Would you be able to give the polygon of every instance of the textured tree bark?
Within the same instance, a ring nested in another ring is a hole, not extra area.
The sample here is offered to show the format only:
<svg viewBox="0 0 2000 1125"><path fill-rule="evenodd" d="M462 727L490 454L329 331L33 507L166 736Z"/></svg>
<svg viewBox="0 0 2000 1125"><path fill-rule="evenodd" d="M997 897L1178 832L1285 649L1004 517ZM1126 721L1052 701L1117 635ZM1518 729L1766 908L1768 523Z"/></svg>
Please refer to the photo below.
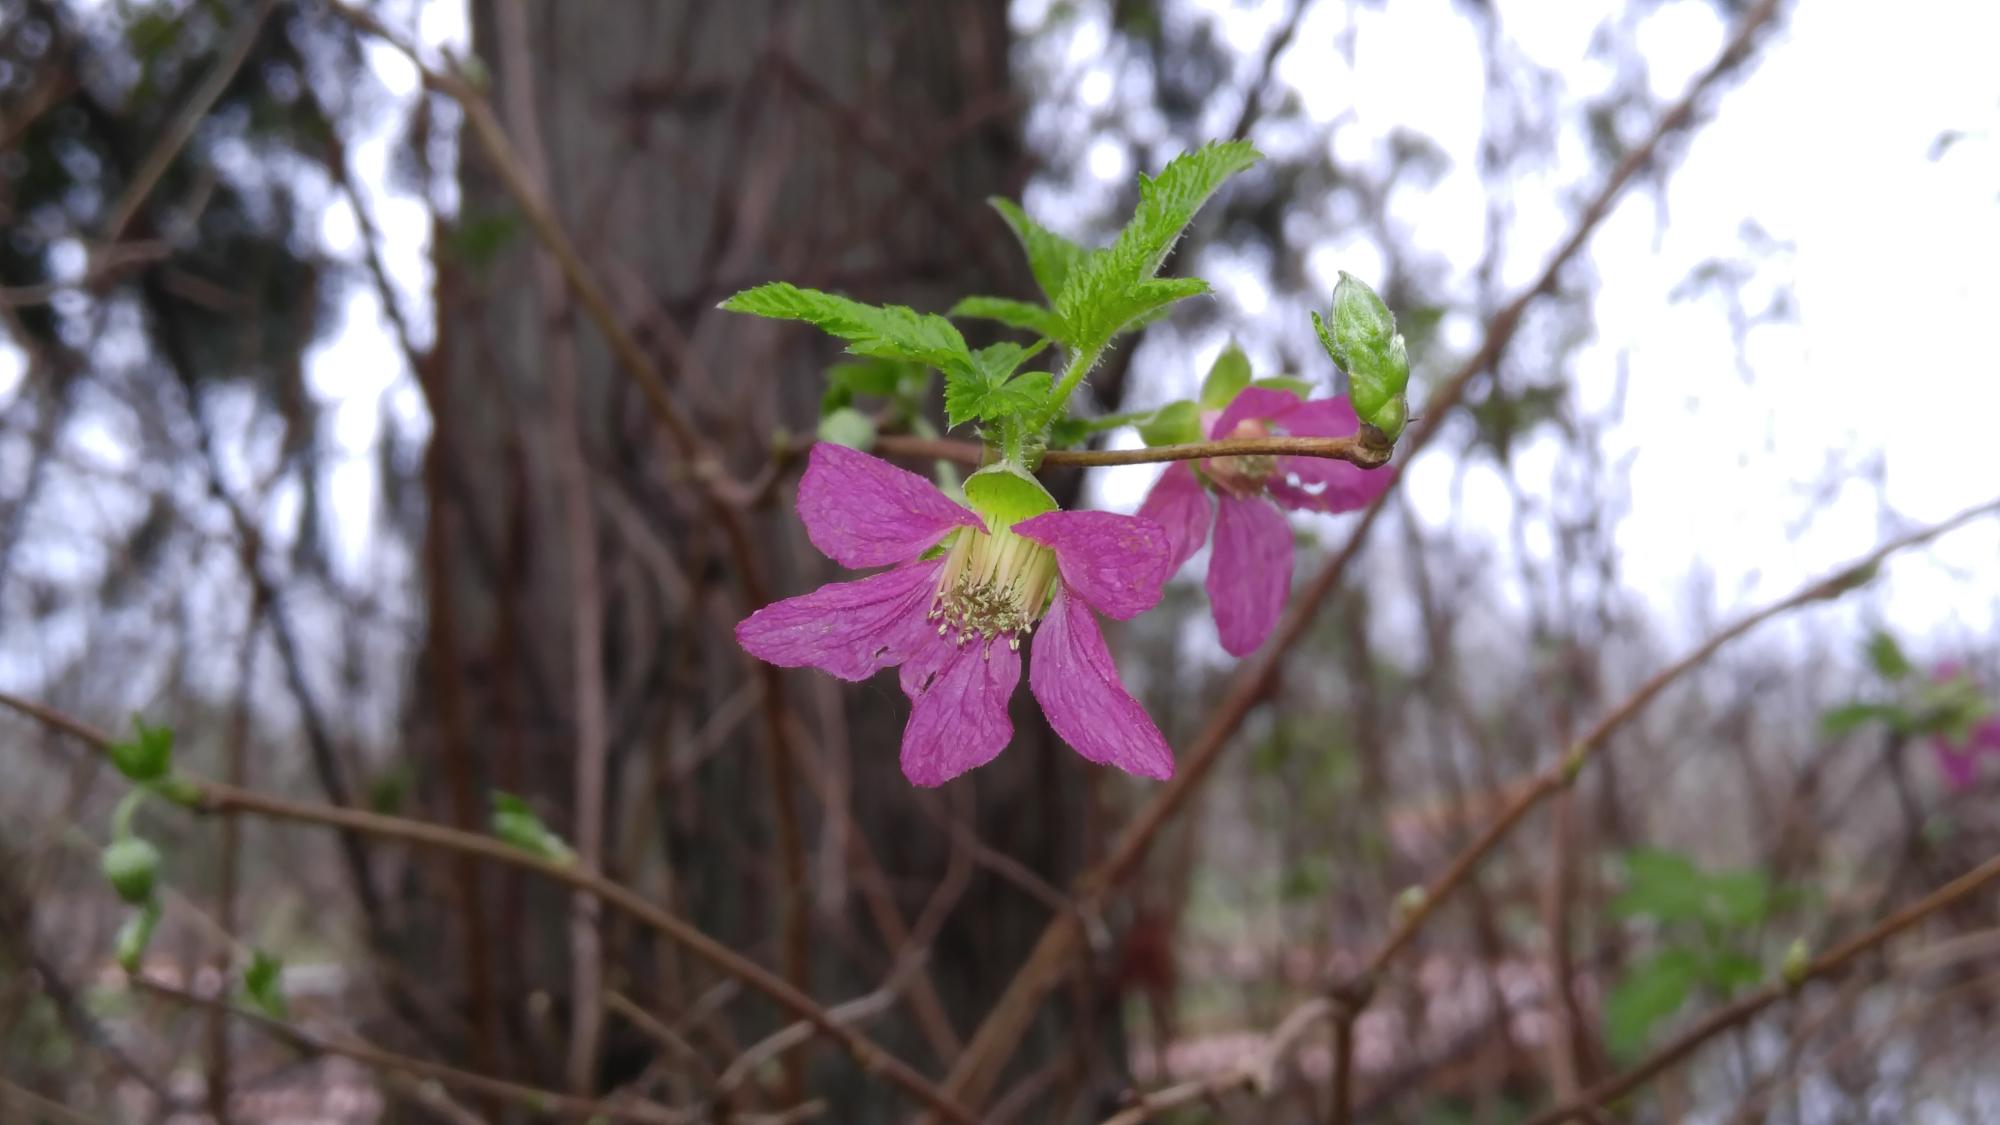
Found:
<svg viewBox="0 0 2000 1125"><path fill-rule="evenodd" d="M778 706L801 761L796 796L811 877L796 907L809 913L813 993L829 1005L880 987L894 960L882 932L915 923L953 859L951 838L900 775L896 753L907 705L888 674L856 689L787 673L782 701L764 700L728 630L747 611L740 562L702 514L685 456L651 424L640 397L587 323L537 300L533 238L470 139L461 141L462 229L502 232L498 252L474 253L446 238L439 269L448 456L429 499L449 514L431 529L454 540L453 612L432 615L457 631L426 644L421 684L433 684L454 640L476 785L519 789L555 829L575 839L574 574L550 408L552 352L573 344L577 427L591 478L603 600L601 649L610 723L604 866L720 937L780 965L779 920L788 905L756 708ZM933 310L966 291L1026 293L1025 269L984 197L1018 189L1022 173L1004 6L973 0L914 5L869 2L526 5L529 74L496 45L500 0L474 0L474 46L502 106L525 79L540 129L551 198L568 230L672 381L675 396L740 479L756 476L780 431L810 433L833 344L804 328L723 315L713 305L741 286L778 278ZM885 1045L933 1074L1014 971L1050 907L982 868L975 871L924 965L949 1027L917 1019L922 1003L904 1002L868 1029ZM570 945L562 897L488 873L481 920L493 942L502 1066L559 1085L569 1029ZM1079 865L1086 781L1075 759L1048 731L1021 691L1015 746L968 782L978 838L1060 886ZM450 868L413 869L403 889L403 974L475 998ZM710 983L697 969L611 925L604 932L607 984L671 1020ZM774 597L794 595L837 575L796 530L788 475L768 504L749 514L761 575ZM845 1059L813 1052L810 1086L846 1121L886 1120L896 1102ZM422 789L440 816L449 805L445 693L418 691L412 745L430 747ZM604 1028L601 1081L629 1077L628 1058L653 1046L613 1015ZM714 1036L748 1042L776 1025L756 1001L738 1001ZM860 906L866 851L880 866L900 920ZM1021 1057L1024 1071L1075 1047L1053 1016ZM829 819L826 795L850 811Z"/></svg>

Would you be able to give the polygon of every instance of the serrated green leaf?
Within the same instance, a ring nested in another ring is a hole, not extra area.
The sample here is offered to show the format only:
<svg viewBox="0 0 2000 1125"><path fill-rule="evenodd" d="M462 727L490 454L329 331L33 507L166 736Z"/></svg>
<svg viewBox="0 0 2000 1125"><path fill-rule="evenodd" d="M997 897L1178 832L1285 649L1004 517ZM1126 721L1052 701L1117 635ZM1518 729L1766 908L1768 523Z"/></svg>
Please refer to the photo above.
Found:
<svg viewBox="0 0 2000 1125"><path fill-rule="evenodd" d="M866 450L873 445L877 433L875 422L870 417L851 407L841 407L822 417L816 430L819 440L859 450Z"/></svg>
<svg viewBox="0 0 2000 1125"><path fill-rule="evenodd" d="M948 373L945 393L947 424L954 426L971 421L996 421L1040 408L1048 397L1054 376L1046 372L1014 373L1018 367L1044 350L1047 340L1027 346L1012 342L1000 342L981 349L973 355L972 372L962 376Z"/></svg>
<svg viewBox="0 0 2000 1125"><path fill-rule="evenodd" d="M1248 141L1213 143L1176 157L1155 177L1140 176L1140 201L1133 218L1122 231L1112 249L1143 278L1155 273L1200 209L1228 178L1254 165L1262 157Z"/></svg>
<svg viewBox="0 0 2000 1125"><path fill-rule="evenodd" d="M1028 302L989 296L975 296L962 299L946 315L955 318L972 318L990 320L1015 328L1027 330L1049 338L1061 338L1063 334L1060 320L1051 309Z"/></svg>
<svg viewBox="0 0 2000 1125"><path fill-rule="evenodd" d="M1202 440L1199 407L1193 401L1181 400L1161 407L1151 415L1137 423L1137 430L1143 442L1149 447L1197 442Z"/></svg>
<svg viewBox="0 0 2000 1125"><path fill-rule="evenodd" d="M1632 967L1605 998L1604 1021L1607 1040L1613 1052L1622 1057L1629 1057L1642 1049L1653 1026L1677 1012L1685 1003L1692 988L1701 978L1703 966L1696 954L1684 949L1668 949Z"/></svg>
<svg viewBox="0 0 2000 1125"><path fill-rule="evenodd" d="M281 1021L288 1019L288 1006L282 985L282 959L261 950L255 950L250 964L244 971L244 990L252 1004L269 1018Z"/></svg>
<svg viewBox="0 0 2000 1125"><path fill-rule="evenodd" d="M902 305L872 306L837 295L778 281L742 291L721 303L722 309L773 318L804 321L848 342L849 350L858 355L915 361L948 370L971 362L970 351L957 328L941 315L919 313Z"/></svg>
<svg viewBox="0 0 2000 1125"><path fill-rule="evenodd" d="M989 202L1007 223L1023 246L1031 271L1044 294L1052 301L1062 290L1071 271L1086 253L1083 247L1068 239L1045 228L1025 213L1018 205L1003 197L992 197Z"/></svg>
<svg viewBox="0 0 2000 1125"><path fill-rule="evenodd" d="M1195 279L1155 280L1155 273L1201 207L1228 177L1254 164L1260 155L1244 141L1209 145L1176 158L1155 177L1141 177L1139 206L1111 247L1090 252L1073 265L1053 304L1064 328L1064 342L1086 354L1102 348L1116 334L1137 319L1206 288L1190 289L1172 284Z"/></svg>
<svg viewBox="0 0 2000 1125"><path fill-rule="evenodd" d="M1217 358L1205 379L1200 392L1199 400L1202 407L1211 410L1223 410L1251 382L1252 374L1248 356L1232 341Z"/></svg>
<svg viewBox="0 0 2000 1125"><path fill-rule="evenodd" d="M1866 654L1877 674L1887 680L1895 681L1905 678L1913 671L1913 667L1894 637L1887 632L1877 631L1871 635L1866 646Z"/></svg>

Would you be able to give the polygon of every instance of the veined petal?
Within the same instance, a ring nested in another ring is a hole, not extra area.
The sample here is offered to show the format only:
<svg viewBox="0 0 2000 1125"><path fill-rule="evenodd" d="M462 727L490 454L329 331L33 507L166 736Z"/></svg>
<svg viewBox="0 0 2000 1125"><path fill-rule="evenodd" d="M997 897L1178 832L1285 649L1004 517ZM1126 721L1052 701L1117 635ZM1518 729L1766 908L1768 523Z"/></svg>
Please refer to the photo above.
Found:
<svg viewBox="0 0 2000 1125"><path fill-rule="evenodd" d="M1271 419L1284 433L1297 436L1328 437L1342 437L1354 435L1359 431L1360 422L1347 395L1302 401L1294 400L1292 406L1276 415Z"/></svg>
<svg viewBox="0 0 2000 1125"><path fill-rule="evenodd" d="M1206 582L1221 643L1232 656L1246 656L1260 647L1277 621L1290 590L1294 551L1291 528L1282 513L1262 498L1243 499L1220 497L1212 552Z"/></svg>
<svg viewBox="0 0 2000 1125"><path fill-rule="evenodd" d="M1166 533L1169 547L1169 574L1176 572L1207 540L1212 523L1212 506L1206 489L1187 462L1175 462L1166 469L1149 492L1138 511L1137 515L1156 521Z"/></svg>
<svg viewBox="0 0 2000 1125"><path fill-rule="evenodd" d="M1272 388L1246 387L1227 406L1209 431L1212 438L1219 440L1227 438L1240 422L1251 420L1268 421L1300 406L1300 400L1292 393Z"/></svg>
<svg viewBox="0 0 2000 1125"><path fill-rule="evenodd" d="M1057 593L1047 617L1031 640L1030 686L1052 728L1084 758L1138 775L1163 780L1173 776L1172 751L1144 708L1125 690L1091 609L1065 589Z"/></svg>
<svg viewBox="0 0 2000 1125"><path fill-rule="evenodd" d="M984 527L971 511L945 496L926 478L859 451L829 442L818 442L809 451L809 462L798 487L797 510L812 543L830 558L846 567L860 569L910 561L940 541L946 533L957 527Z"/></svg>
<svg viewBox="0 0 2000 1125"><path fill-rule="evenodd" d="M858 581L828 584L810 593L767 605L736 625L735 635L744 649L760 659L781 667L814 667L848 681L863 681L880 668L901 663L937 634L925 614L934 595L941 559L910 563Z"/></svg>
<svg viewBox="0 0 2000 1125"><path fill-rule="evenodd" d="M1267 484L1268 494L1281 505L1292 510L1334 513L1353 511L1366 507L1392 486L1397 470L1393 465L1367 471L1347 462L1328 458L1284 457L1279 459L1276 474Z"/></svg>
<svg viewBox="0 0 2000 1125"><path fill-rule="evenodd" d="M1128 619L1156 605L1173 567L1168 533L1153 519L1100 511L1050 511L1013 525L1014 533L1048 546L1055 554L1061 582L1092 608L1118 619Z"/></svg>
<svg viewBox="0 0 2000 1125"><path fill-rule="evenodd" d="M915 785L932 788L992 760L1010 743L1013 730L1007 707L1020 678L1021 654L1005 642L956 644L935 635L901 668L901 685L913 704L901 745L901 764L907 779Z"/></svg>

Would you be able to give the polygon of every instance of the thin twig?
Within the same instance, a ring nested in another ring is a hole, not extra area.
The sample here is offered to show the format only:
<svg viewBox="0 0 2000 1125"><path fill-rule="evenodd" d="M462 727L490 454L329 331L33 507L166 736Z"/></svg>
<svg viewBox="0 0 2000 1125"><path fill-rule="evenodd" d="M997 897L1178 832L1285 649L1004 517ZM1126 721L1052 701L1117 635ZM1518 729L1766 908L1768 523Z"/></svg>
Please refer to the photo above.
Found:
<svg viewBox="0 0 2000 1125"><path fill-rule="evenodd" d="M1224 748L1257 703L1263 699L1287 657L1339 583L1394 490L1395 481L1362 514L1342 547L1300 594L1257 658L1238 673L1208 722L1178 764L1175 778L1157 791L1120 833L1109 856L1078 879L1078 900L1087 910L1138 863L1163 825L1174 816L1209 775ZM1777 0L1764 0L1745 17L1727 46L1685 96L1659 119L1650 135L1619 161L1537 277L1490 320L1481 346L1425 404L1423 418L1406 438L1405 464L1433 442L1473 379L1491 367L1509 346L1529 306L1556 287L1557 279L1609 213L1631 181L1653 162L1663 140L1694 123L1696 101L1747 57L1753 34L1776 12ZM1083 934L1071 915L1054 917L1002 996L991 1009L946 1081L945 1088L958 1101L976 1106L984 1100L1040 1004L1082 944Z"/></svg>
<svg viewBox="0 0 2000 1125"><path fill-rule="evenodd" d="M1594 1108L1615 1101L1686 1058L1710 1038L1744 1023L1781 998L1795 994L1804 983L1837 973L1892 938L1938 912L1955 905L2000 878L2000 855L1995 856L1812 961L1793 981L1775 982L1712 1012L1631 1069L1586 1090L1574 1100L1534 1116L1526 1125L1551 1125L1588 1114Z"/></svg>
<svg viewBox="0 0 2000 1125"><path fill-rule="evenodd" d="M192 788L195 809L212 814L239 812L275 820L309 824L487 859L537 873L572 889L592 893L731 977L756 990L842 1045L863 1069L877 1072L921 1102L954 1121L970 1125L974 1118L910 1065L863 1035L833 1018L821 1005L780 977L625 886L592 872L516 848L499 840L417 820L321 803L303 802L234 787L183 774L179 779ZM85 722L7 692L0 692L0 704L84 741L100 753L107 753L111 738Z"/></svg>
<svg viewBox="0 0 2000 1125"><path fill-rule="evenodd" d="M1243 1063L1212 1076L1183 1083L1147 1094L1104 1121L1101 1125L1138 1125L1165 1111L1209 1100L1234 1089L1243 1088L1266 1094L1275 1086L1277 1068L1286 1059L1308 1032L1330 1016L1337 1016L1336 1003L1326 998L1314 998L1294 1008Z"/></svg>
<svg viewBox="0 0 2000 1125"><path fill-rule="evenodd" d="M1368 470L1387 464L1394 449L1379 432L1370 428L1357 435L1334 438L1289 436L1232 439L1119 450L1050 450L1041 457L1044 467L1097 467L1157 463L1237 456L1291 456L1342 460ZM980 464L986 451L980 444L961 440L897 435L879 437L872 448L886 455L911 459L950 461L970 465Z"/></svg>

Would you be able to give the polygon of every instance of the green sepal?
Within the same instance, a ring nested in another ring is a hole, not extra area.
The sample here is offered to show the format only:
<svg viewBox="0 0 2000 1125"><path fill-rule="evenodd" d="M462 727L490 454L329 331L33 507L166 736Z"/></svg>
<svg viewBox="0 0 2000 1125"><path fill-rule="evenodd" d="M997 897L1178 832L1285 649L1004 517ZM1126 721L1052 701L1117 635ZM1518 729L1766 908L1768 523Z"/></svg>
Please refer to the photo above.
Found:
<svg viewBox="0 0 2000 1125"><path fill-rule="evenodd" d="M116 961L126 973L135 974L139 972L142 958L160 919L162 911L157 899L149 899L132 913L121 927L115 939L114 954Z"/></svg>
<svg viewBox="0 0 2000 1125"><path fill-rule="evenodd" d="M1252 380L1251 366L1245 353L1232 341L1217 358L1204 381L1199 397L1200 405L1205 409L1222 411Z"/></svg>
<svg viewBox="0 0 2000 1125"><path fill-rule="evenodd" d="M100 864L101 872L122 900L134 906L144 903L152 897L162 856L155 846L141 837L126 836L115 840L102 850Z"/></svg>
<svg viewBox="0 0 2000 1125"><path fill-rule="evenodd" d="M115 742L109 747L108 754L114 766L128 779L141 784L163 778L171 768L174 737L171 728L150 726L134 715L135 737L128 741Z"/></svg>
<svg viewBox="0 0 2000 1125"><path fill-rule="evenodd" d="M843 406L832 411L821 418L817 428L817 435L820 440L859 450L866 450L872 446L876 437L876 425L869 416L850 406Z"/></svg>
<svg viewBox="0 0 2000 1125"><path fill-rule="evenodd" d="M1001 461L984 467L967 477L963 487L967 503L986 523L989 531L997 531L1060 506L1035 477L1022 466L1011 462Z"/></svg>
<svg viewBox="0 0 2000 1125"><path fill-rule="evenodd" d="M1138 422L1136 427L1141 438L1148 447L1198 442L1202 440L1200 409L1193 401L1181 400L1161 407L1150 416Z"/></svg>
<svg viewBox="0 0 2000 1125"><path fill-rule="evenodd" d="M1314 329L1327 353L1348 374L1350 398L1360 420L1377 428L1394 441L1406 423L1408 411L1405 395L1410 372L1405 341L1395 330L1394 317L1379 297L1363 282L1343 271L1333 295L1333 308L1327 321L1313 312Z"/></svg>
<svg viewBox="0 0 2000 1125"><path fill-rule="evenodd" d="M1316 388L1309 380L1292 376L1280 375L1254 378L1249 385L1254 388L1278 390L1290 393L1303 401L1309 399Z"/></svg>

